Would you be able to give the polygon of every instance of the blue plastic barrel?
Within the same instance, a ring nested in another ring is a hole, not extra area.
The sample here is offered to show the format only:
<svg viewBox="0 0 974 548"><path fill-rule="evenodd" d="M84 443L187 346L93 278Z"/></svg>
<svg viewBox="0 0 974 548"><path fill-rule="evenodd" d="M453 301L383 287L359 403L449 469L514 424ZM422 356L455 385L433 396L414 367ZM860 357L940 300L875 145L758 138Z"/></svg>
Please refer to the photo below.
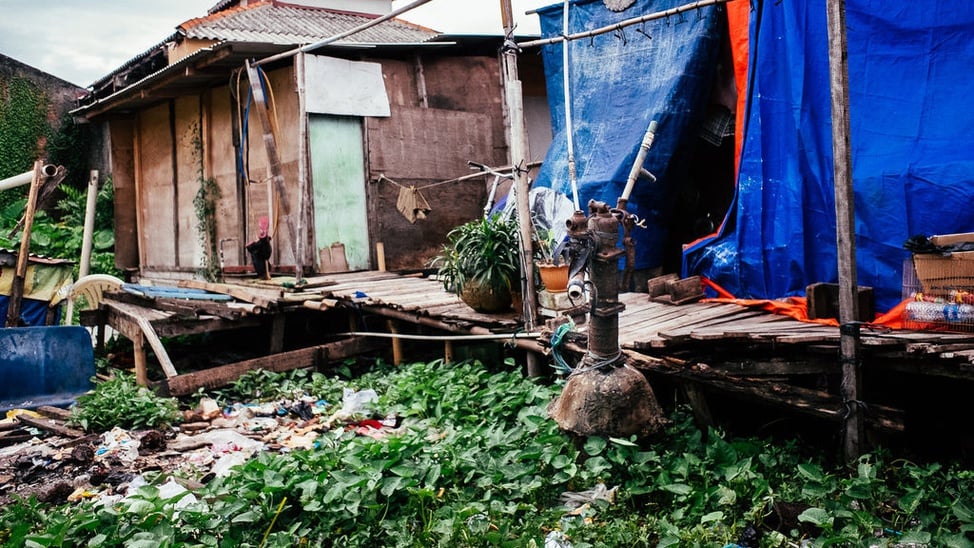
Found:
<svg viewBox="0 0 974 548"><path fill-rule="evenodd" d="M64 407L73 403L78 396L92 389L95 369L91 334L82 326L49 326L38 327L0 328L0 412L16 408L32 409L44 405Z"/></svg>

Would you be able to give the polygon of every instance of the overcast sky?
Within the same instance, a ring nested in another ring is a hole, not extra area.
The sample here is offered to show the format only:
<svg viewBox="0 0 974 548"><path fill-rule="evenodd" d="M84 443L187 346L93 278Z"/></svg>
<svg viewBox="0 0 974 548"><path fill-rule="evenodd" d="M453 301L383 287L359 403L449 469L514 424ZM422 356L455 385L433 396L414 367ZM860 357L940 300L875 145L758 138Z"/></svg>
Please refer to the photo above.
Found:
<svg viewBox="0 0 974 548"><path fill-rule="evenodd" d="M0 53L83 87L89 85L127 61L170 36L177 25L187 20L204 15L218 0L0 0ZM499 0L433 0L400 17L446 33L477 33L498 34L502 32ZM539 33L537 15L525 15L525 11L560 2L556 0L511 0L518 33L526 34ZM393 0L394 10L407 5L413 0Z"/></svg>

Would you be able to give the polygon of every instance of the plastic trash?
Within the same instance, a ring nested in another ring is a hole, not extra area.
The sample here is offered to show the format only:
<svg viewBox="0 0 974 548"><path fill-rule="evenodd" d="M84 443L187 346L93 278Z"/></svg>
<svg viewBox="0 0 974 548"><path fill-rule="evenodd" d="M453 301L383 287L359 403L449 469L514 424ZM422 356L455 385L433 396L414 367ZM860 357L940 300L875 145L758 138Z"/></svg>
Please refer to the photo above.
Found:
<svg viewBox="0 0 974 548"><path fill-rule="evenodd" d="M129 464L133 463L139 456L139 441L131 437L128 432L118 427L116 427L102 435L102 444L95 450L94 460L98 461L110 458L114 458L124 463Z"/></svg>
<svg viewBox="0 0 974 548"><path fill-rule="evenodd" d="M549 532L544 541L544 548L573 548L572 544L564 533L560 531L556 530Z"/></svg>

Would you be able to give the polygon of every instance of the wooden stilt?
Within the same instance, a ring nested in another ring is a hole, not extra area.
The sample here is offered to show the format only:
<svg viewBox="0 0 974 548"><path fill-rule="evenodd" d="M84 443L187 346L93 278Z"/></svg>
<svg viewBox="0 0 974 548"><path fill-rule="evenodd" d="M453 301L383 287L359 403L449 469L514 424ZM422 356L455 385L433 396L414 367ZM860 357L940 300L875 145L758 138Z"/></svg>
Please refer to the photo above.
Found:
<svg viewBox="0 0 974 548"><path fill-rule="evenodd" d="M397 337L392 339L393 361L394 365L402 365L402 343L401 339ZM399 333L398 327L395 321L391 319L387 320L387 325L390 333L394 334L394 335Z"/></svg>
<svg viewBox="0 0 974 548"><path fill-rule="evenodd" d="M271 333L269 349L270 354L276 354L283 351L284 344L285 314L275 314L272 319L271 329Z"/></svg>
<svg viewBox="0 0 974 548"><path fill-rule="evenodd" d="M444 341L444 361L446 364L450 364L454 362L454 352L453 343L450 341Z"/></svg>
<svg viewBox="0 0 974 548"><path fill-rule="evenodd" d="M147 359L144 342L144 337L140 335L133 338L133 350L135 367L136 383L143 386L148 386L147 367Z"/></svg>

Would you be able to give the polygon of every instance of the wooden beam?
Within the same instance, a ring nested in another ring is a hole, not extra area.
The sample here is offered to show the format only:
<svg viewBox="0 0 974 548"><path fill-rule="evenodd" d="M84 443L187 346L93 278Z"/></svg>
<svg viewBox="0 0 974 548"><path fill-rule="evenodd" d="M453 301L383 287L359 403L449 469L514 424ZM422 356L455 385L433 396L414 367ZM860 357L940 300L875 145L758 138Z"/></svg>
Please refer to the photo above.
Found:
<svg viewBox="0 0 974 548"><path fill-rule="evenodd" d="M206 282L198 280L182 280L178 282L178 286L185 288L203 289L207 291L228 295L240 300L254 304L266 310L275 310L277 301L283 297L283 291L258 288L249 288L236 285Z"/></svg>
<svg viewBox="0 0 974 548"><path fill-rule="evenodd" d="M74 438L85 437L85 432L69 428L51 418L40 418L34 417L26 413L22 413L15 416L18 422L62 436Z"/></svg>
<svg viewBox="0 0 974 548"><path fill-rule="evenodd" d="M279 313L272 316L271 321L271 332L269 344L269 352L272 354L277 354L283 351L284 345L284 339L286 319L285 315L283 313Z"/></svg>
<svg viewBox="0 0 974 548"><path fill-rule="evenodd" d="M529 202L529 183L525 166L529 160L528 155L528 145L523 100L522 84L519 79L517 62L518 48L506 47L502 52L503 77L506 103L510 119L509 154L513 168L514 184L516 191L516 213L520 229L519 246L522 276L521 285L523 302L522 309L525 330L529 332L535 330L537 319L537 299L533 273L533 261L532 238L533 227ZM505 36L513 36L514 32L513 10L511 0L501 0L501 15ZM534 377L542 376L543 370L535 353L527 353L526 358L528 375Z"/></svg>
<svg viewBox="0 0 974 548"><path fill-rule="evenodd" d="M316 366L345 359L357 355L375 350L375 346L364 337L355 337L341 341L225 365L180 375L167 379L165 384L171 396L181 396L190 394L201 388L211 389L229 384L250 370L262 369L276 372L280 372Z"/></svg>
<svg viewBox="0 0 974 548"><path fill-rule="evenodd" d="M843 326L840 343L843 374L840 391L845 408L844 451L847 462L852 462L860 456L864 428L862 403L859 399L861 380L859 372L859 327L853 325L858 316L857 281L855 250L855 227L850 130L847 47L846 43L845 0L827 0L828 47L830 63L830 73L832 138L839 292L840 322Z"/></svg>
<svg viewBox="0 0 974 548"><path fill-rule="evenodd" d="M34 171L29 190L28 199L25 210L21 243L9 298L5 327L20 327L20 313L28 264L31 234L38 194L44 175L42 171L44 166L43 160L36 160L34 166Z"/></svg>
<svg viewBox="0 0 974 548"><path fill-rule="evenodd" d="M823 391L813 390L776 382L761 382L754 379L739 380L714 370L695 370L690 368L674 367L663 360L636 354L630 354L630 364L643 371L653 374L658 374L668 378L676 378L685 383L693 383L726 395L736 395L759 401L783 409L839 423L844 423L844 405L840 398ZM876 404L869 404L869 417L863 415L863 419L879 429L889 432L903 432L905 428L903 411Z"/></svg>

